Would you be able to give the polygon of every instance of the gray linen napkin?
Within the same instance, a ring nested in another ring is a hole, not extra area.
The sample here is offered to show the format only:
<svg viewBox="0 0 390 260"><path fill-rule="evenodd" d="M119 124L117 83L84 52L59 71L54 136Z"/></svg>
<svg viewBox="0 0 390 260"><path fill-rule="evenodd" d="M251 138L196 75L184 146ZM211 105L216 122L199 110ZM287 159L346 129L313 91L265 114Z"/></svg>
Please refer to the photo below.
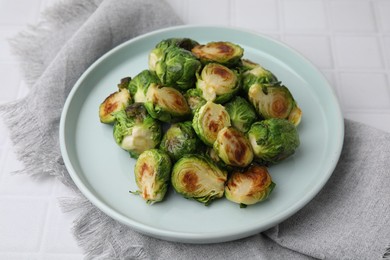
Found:
<svg viewBox="0 0 390 260"><path fill-rule="evenodd" d="M58 177L66 185L75 191L75 198L62 200L62 204L66 210L79 210L79 216L74 223L74 234L79 244L84 250L87 258L96 259L310 259L314 258L343 259L372 259L389 258L390 228L390 170L390 135L364 125L346 120L345 142L340 160L330 180L319 194L305 207L283 223L261 234L236 241L209 245L195 245L163 241L140 234L106 216L81 195L70 178L62 162L59 146L58 131L60 115L67 95L78 78L90 64L103 54L122 42L152 30L182 23L170 7L162 1L144 0L68 0L47 11L42 23L17 36L12 42L16 54L20 57L21 69L30 90L24 99L1 106L0 110L7 125L18 157L25 165L23 173L39 176L50 174Z"/></svg>

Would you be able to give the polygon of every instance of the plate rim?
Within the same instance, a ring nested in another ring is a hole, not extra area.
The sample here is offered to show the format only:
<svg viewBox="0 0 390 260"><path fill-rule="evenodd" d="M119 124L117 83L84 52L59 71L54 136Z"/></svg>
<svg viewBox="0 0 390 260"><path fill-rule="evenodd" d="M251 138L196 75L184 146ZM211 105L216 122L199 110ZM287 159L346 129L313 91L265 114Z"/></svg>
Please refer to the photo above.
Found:
<svg viewBox="0 0 390 260"><path fill-rule="evenodd" d="M282 42L263 34L243 28L228 26L188 25L179 25L156 30L137 36L118 45L108 51L92 63L82 74L73 86L67 97L61 114L59 132L61 153L67 171L79 190L91 203L110 217L128 226L134 230L150 236L170 241L204 244L202 243L214 243L230 241L246 237L263 231L285 220L296 213L314 198L328 181L337 165L343 147L344 135L344 121L339 101L335 91L319 69L303 55L292 47ZM321 182L316 182L316 186L302 199L296 202L281 213L277 214L277 218L255 229L248 230L248 228L239 232L227 232L201 233L171 231L149 226L128 218L122 214L116 211L95 197L95 195L86 187L76 171L68 155L67 146L65 139L65 135L66 119L70 104L75 94L91 71L93 71L97 66L114 53L138 40L154 35L183 29L190 29L188 30L201 29L207 30L214 29L229 30L243 33L262 38L287 50L311 67L321 78L326 85L336 106L335 108L337 117L333 119L338 122L338 136L336 137L340 144L334 152L329 169L326 173L326 178L322 178Z"/></svg>

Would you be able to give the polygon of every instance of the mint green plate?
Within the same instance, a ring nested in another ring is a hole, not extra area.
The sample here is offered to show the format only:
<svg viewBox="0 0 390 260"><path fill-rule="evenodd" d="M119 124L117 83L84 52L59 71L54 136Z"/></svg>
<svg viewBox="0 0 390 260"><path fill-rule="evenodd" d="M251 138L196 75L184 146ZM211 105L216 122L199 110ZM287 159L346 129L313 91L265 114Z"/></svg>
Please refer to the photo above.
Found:
<svg viewBox="0 0 390 260"><path fill-rule="evenodd" d="M135 230L147 235L167 240L194 243L213 243L233 240L249 236L265 230L281 222L295 213L309 202L327 182L335 167L342 149L344 128L343 120L338 102L332 88L317 69L306 59L285 45L267 37L238 29L222 27L180 26L152 32L133 39L115 48L100 58L80 77L68 97L63 110L60 126L60 139L61 149L65 164L72 178L79 189L91 202L108 215ZM200 203L185 199L171 190L164 202L148 205L139 197L128 192L137 190L134 178L133 171L135 160L130 158L126 152L118 147L112 136L112 126L99 123L98 108L100 104L108 95L116 90L116 85L122 77L135 75L147 67L148 52L161 40L170 37L190 37L201 43L212 41L229 41L240 44L245 50L244 57L261 64L273 72L291 91L303 111L303 119L298 128L301 140L301 145L294 156L268 169L277 186L267 201L243 209L226 199L217 200L207 207Z"/></svg>

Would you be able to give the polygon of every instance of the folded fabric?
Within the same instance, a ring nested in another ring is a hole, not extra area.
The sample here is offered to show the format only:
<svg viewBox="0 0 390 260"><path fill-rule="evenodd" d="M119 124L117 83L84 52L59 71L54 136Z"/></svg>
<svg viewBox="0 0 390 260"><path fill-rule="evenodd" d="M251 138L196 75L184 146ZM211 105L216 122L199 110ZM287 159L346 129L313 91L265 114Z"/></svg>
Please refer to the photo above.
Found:
<svg viewBox="0 0 390 260"><path fill-rule="evenodd" d="M390 135L355 122L345 121L345 142L340 160L330 180L319 194L304 208L281 224L261 234L236 241L216 244L200 245L167 242L140 234L108 217L82 196L73 183L62 161L59 145L58 129L61 112L67 96L76 81L89 65L106 52L121 43L134 37L156 29L181 24L180 20L169 6L164 1L142 0L88 0L82 1L70 0L55 6L44 15L46 21L13 39L13 47L20 60L22 71L30 90L25 98L0 107L18 157L25 165L24 173L38 176L46 174L57 176L66 185L75 191L75 198L62 200L65 210L77 209L81 212L75 221L74 234L81 247L85 250L87 258L100 259L307 259L315 258L344 259L376 259L389 254L390 232Z"/></svg>

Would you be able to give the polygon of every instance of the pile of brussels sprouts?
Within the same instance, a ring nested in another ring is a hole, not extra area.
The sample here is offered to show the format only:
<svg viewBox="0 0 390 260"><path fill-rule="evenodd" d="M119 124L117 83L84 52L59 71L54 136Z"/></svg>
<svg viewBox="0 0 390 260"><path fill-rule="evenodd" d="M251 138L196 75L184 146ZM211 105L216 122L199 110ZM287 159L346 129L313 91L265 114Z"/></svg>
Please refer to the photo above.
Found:
<svg viewBox="0 0 390 260"><path fill-rule="evenodd" d="M139 194L148 204L162 201L169 187L186 198L195 200L207 205L214 200L223 196L243 207L265 200L270 194L275 186L268 171L269 167L294 154L300 143L296 126L300 123L301 111L288 88L281 83L273 73L258 64L243 58L244 50L239 45L229 42L210 42L202 45L190 38L171 38L159 42L151 51L148 58L148 68L133 77L123 78L118 85L118 90L107 97L99 107L99 116L102 123L113 124L113 135L117 144L137 160L134 169L135 179L139 190L131 193Z"/></svg>

